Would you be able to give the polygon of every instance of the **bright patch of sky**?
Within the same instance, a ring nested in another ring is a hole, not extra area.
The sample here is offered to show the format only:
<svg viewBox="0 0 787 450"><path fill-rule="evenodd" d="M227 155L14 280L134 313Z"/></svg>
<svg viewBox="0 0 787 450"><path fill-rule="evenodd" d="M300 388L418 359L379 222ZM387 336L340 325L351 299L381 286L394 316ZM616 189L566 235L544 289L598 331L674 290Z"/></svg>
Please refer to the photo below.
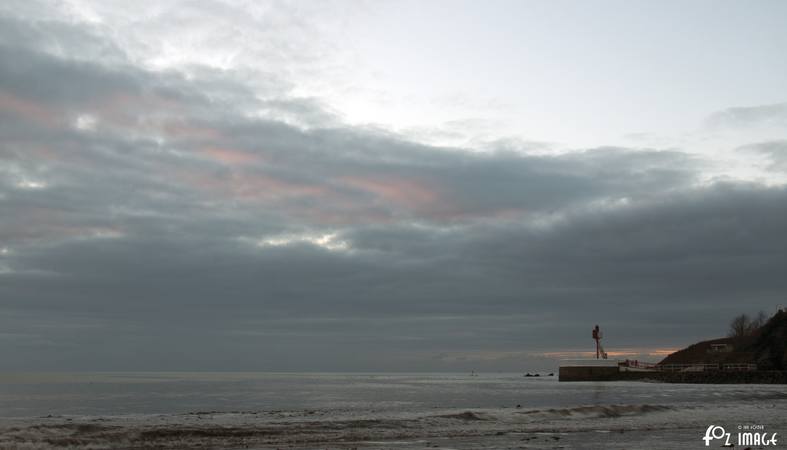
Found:
<svg viewBox="0 0 787 450"><path fill-rule="evenodd" d="M724 165L747 162L734 149L745 144L784 137L785 122L713 124L713 114L734 107L756 107L787 102L787 60L780 55L787 46L787 28L782 25L787 8L785 2L673 1L660 2L626 1L589 2L569 1L414 1L279 3L236 1L200 3L199 7L178 1L140 2L91 2L72 0L68 9L74 17L110 31L132 57L152 68L188 70L195 64L238 73L253 84L256 74L274 74L289 81L294 95L315 98L340 114L346 123L382 127L425 142L483 149L504 139L511 147L533 151L565 151L608 145L681 149L717 158ZM736 172L750 177L760 173L755 164L747 164ZM260 97L274 96L259 84Z"/></svg>

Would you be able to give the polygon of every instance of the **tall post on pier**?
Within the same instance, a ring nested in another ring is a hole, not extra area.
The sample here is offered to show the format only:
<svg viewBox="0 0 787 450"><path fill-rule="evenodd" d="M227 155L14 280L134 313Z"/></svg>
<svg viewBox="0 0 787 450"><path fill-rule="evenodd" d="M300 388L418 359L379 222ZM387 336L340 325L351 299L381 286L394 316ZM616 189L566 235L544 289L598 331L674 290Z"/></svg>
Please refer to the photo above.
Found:
<svg viewBox="0 0 787 450"><path fill-rule="evenodd" d="M600 344L600 340L602 336L600 329L598 325L595 325L595 327L592 332L592 336L595 341L596 345L596 359L600 359L602 351L601 345Z"/></svg>

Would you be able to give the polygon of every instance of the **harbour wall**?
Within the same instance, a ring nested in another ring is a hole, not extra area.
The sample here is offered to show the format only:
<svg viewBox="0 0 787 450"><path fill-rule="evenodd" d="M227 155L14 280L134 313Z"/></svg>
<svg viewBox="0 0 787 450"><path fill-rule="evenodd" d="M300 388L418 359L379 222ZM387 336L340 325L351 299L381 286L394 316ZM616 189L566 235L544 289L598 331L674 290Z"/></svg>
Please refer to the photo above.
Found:
<svg viewBox="0 0 787 450"><path fill-rule="evenodd" d="M621 373L617 365L611 366L595 366L590 365L586 366L561 366L559 369L559 381L611 381L616 380Z"/></svg>
<svg viewBox="0 0 787 450"><path fill-rule="evenodd" d="M617 367L594 367L560 367L559 374L559 381L652 381L670 383L724 384L787 384L787 371L715 371L693 372L665 372L659 371L647 372L619 371Z"/></svg>

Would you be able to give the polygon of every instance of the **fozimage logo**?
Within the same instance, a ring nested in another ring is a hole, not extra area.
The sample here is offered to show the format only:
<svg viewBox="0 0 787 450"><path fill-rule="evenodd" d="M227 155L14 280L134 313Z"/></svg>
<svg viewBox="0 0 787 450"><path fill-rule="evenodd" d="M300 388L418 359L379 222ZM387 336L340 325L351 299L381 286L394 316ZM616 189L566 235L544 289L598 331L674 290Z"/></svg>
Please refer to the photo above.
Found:
<svg viewBox="0 0 787 450"><path fill-rule="evenodd" d="M776 432L772 433L766 433L764 425L737 425L738 432L734 435L726 430L721 426L715 425L711 425L706 429L705 436L701 439L705 442L705 446L709 446L711 441L718 440L722 440L722 446L729 447L745 445L771 446L776 446L778 442Z"/></svg>

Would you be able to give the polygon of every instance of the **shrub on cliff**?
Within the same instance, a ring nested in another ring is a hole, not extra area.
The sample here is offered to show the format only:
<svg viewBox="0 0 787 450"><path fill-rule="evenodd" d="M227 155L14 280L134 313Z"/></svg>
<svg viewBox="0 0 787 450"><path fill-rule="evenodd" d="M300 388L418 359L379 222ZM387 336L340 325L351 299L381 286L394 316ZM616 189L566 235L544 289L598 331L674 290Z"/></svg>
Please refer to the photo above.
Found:
<svg viewBox="0 0 787 450"><path fill-rule="evenodd" d="M745 350L754 353L756 362L761 370L787 370L787 352L785 351L787 346L787 312L781 312L777 313L761 327L754 340Z"/></svg>

